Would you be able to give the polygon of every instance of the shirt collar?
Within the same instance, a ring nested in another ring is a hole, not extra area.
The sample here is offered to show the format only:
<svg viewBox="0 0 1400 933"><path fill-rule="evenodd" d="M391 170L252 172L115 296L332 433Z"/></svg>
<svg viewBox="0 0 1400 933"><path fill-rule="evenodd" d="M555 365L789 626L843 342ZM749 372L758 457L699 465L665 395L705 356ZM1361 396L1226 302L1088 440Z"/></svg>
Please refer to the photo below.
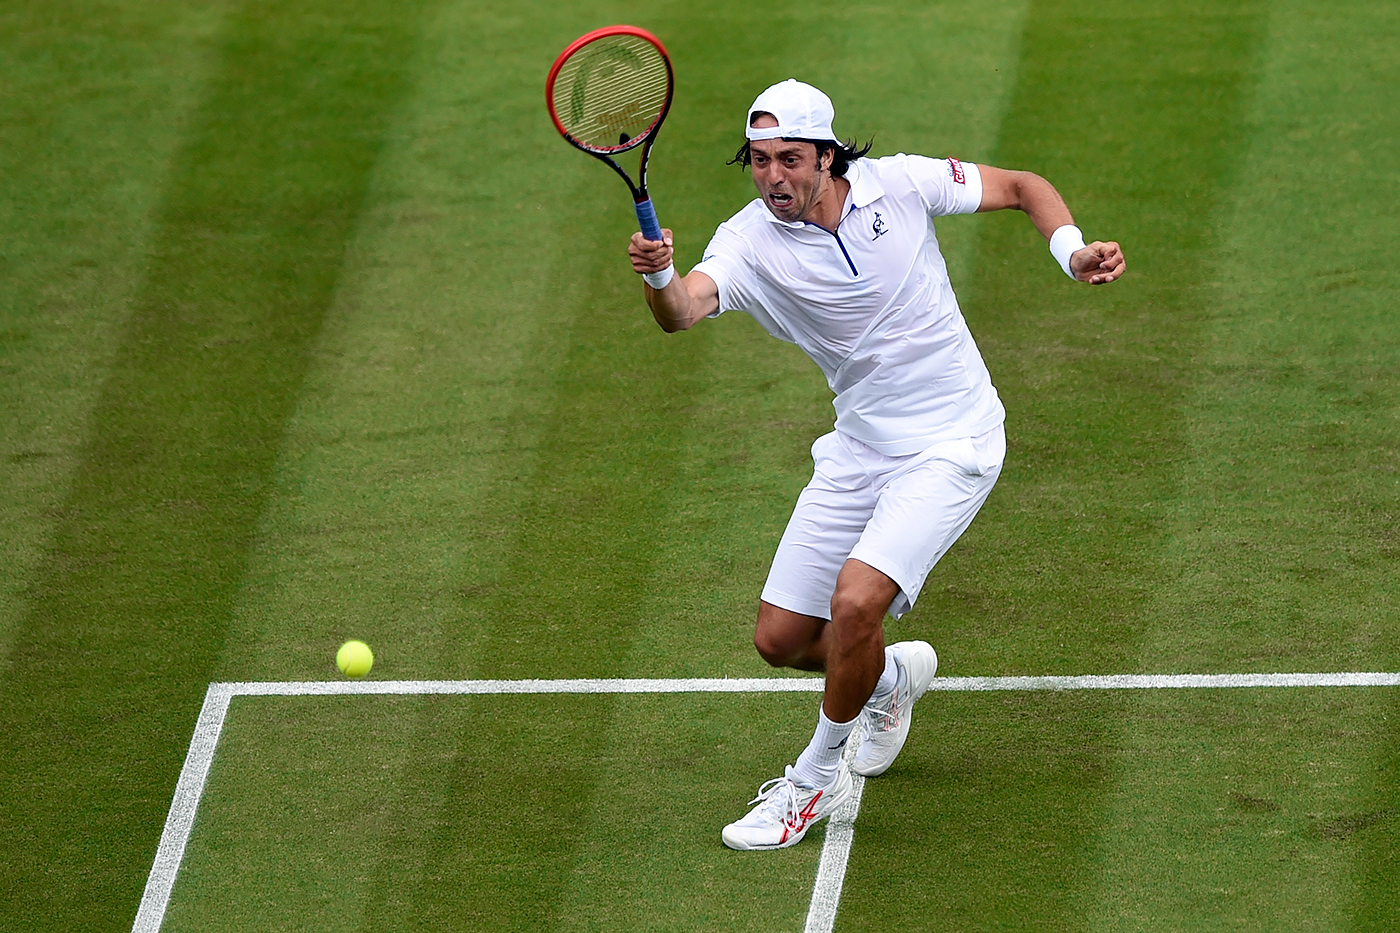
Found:
<svg viewBox="0 0 1400 933"><path fill-rule="evenodd" d="M864 208L886 194L874 173L864 168L865 159L858 159L850 163L846 176L851 185L850 197L854 208Z"/></svg>

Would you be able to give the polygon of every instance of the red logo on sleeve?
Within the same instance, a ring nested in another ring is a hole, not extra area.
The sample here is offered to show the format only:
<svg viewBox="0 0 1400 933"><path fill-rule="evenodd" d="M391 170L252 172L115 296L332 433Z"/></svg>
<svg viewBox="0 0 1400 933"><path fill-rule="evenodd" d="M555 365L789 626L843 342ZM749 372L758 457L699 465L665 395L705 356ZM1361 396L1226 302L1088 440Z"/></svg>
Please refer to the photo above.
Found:
<svg viewBox="0 0 1400 933"><path fill-rule="evenodd" d="M953 180L958 184L965 185L966 181L966 177L960 161L954 158L947 159Z"/></svg>

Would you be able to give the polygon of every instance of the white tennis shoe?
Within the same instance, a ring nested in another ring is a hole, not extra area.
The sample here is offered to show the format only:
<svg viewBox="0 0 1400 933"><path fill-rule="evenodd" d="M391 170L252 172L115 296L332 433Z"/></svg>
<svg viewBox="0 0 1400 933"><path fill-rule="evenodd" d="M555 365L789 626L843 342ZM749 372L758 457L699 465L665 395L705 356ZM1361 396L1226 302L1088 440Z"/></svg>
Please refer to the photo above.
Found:
<svg viewBox="0 0 1400 933"><path fill-rule="evenodd" d="M908 736L914 705L927 689L937 671L938 661L936 653L930 645L922 641L900 642L892 647L898 672L897 685L888 695L872 697L861 713L862 738L851 768L858 774L874 777L881 774L890 767L900 752Z"/></svg>
<svg viewBox="0 0 1400 933"><path fill-rule="evenodd" d="M724 827L721 835L726 846L738 850L762 850L784 848L798 843L813 824L835 812L853 793L853 782L846 767L841 767L833 784L821 789L808 787L795 780L793 767L788 766L783 777L772 779L761 786L757 796L749 803L757 805L745 817Z"/></svg>

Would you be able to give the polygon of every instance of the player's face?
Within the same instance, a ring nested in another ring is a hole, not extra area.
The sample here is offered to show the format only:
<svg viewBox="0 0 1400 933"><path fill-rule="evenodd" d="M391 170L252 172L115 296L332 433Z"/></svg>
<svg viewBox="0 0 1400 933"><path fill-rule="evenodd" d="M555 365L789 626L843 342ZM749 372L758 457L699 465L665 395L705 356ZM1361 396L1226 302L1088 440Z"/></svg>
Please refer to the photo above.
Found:
<svg viewBox="0 0 1400 933"><path fill-rule="evenodd" d="M751 141L750 148L752 178L759 194L770 211L779 219L790 223L809 219L831 179L825 169L830 161L830 155L818 161L816 147L812 144L773 139Z"/></svg>

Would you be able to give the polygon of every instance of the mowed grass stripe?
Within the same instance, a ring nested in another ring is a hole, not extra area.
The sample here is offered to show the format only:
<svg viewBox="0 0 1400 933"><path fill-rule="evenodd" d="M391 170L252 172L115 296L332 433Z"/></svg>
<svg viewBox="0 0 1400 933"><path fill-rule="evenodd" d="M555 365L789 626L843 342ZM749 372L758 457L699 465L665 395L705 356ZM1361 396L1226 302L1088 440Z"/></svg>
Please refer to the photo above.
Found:
<svg viewBox="0 0 1400 933"><path fill-rule="evenodd" d="M1211 258L1213 226L1245 137L1236 125L1265 23L1254 6L1205 11L1193 3L1137 5L1116 11L1111 24L1068 3L1032 3L1023 38L1017 83L989 163L1041 172L1061 189L1088 238L1119 238L1129 256L1130 274L1111 288L1091 290L1066 282L1022 215L980 217L978 254L960 296L1008 409L1007 469L981 517L930 582L918 611L929 620L948 673L1136 670L1139 645L1153 621L1142 612L1156 579L1144 573L1140 557L1165 545L1161 524L1180 486L1182 400L1190 392L1203 309L1195 283ZM998 717L966 717L962 704L940 697L925 709L898 770L869 786L841 908L848 929L887 929L919 916L929 929L1083 930L1096 892L1095 843L1124 744L1124 717L1133 700L1117 695L1088 705L1031 695L1002 697ZM906 812L923 817L912 830Z"/></svg>
<svg viewBox="0 0 1400 933"><path fill-rule="evenodd" d="M1240 119L1251 138L1239 159L1221 224L1193 390L1184 401L1188 458L1155 575L1163 581L1147 610L1155 622L1142 643L1142 667L1217 665L1236 670L1382 668L1396 663L1393 509L1398 476L1395 371L1400 351L1392 321L1396 284L1390 227L1397 163L1390 146L1399 116L1393 96L1396 16L1372 4L1356 4L1343 14L1349 22L1368 22L1366 39L1335 25L1336 7L1298 3L1272 9L1258 67L1259 83ZM1102 889L1094 929L1391 929L1396 924L1395 852L1400 840L1395 762L1394 697L1364 693L1342 697L1305 696L1281 708L1267 700L1169 714L1147 696L1135 702L1109 820L1101 839ZM1193 747L1172 735L1184 729L1195 735L1193 754L1162 754ZM1167 884L1161 866L1175 863Z"/></svg>
<svg viewBox="0 0 1400 933"><path fill-rule="evenodd" d="M215 6L192 10L75 2L7 5L0 13L0 60L5 61L6 92L0 99L0 358L0 550L0 678L4 679L9 646L26 610L22 592L58 521L89 413L126 320L170 164L214 56L207 40L222 12Z"/></svg>
<svg viewBox="0 0 1400 933"><path fill-rule="evenodd" d="M1393 51L1400 38L1400 13L1389 3L1353 2L1343 6L1304 2L1273 11L1265 82L1250 118L1255 138L1237 209L1229 275L1221 283L1234 314L1222 318L1210 375L1220 403L1203 406L1203 454L1258 477L1252 485L1225 484L1221 512L1235 511L1240 519L1213 537L1204 533L1182 539L1210 556L1227 547L1234 551L1200 587L1232 598L1233 607L1260 618L1262 631L1232 625L1230 641L1280 655L1395 665L1400 658L1395 622L1400 579L1396 569L1395 504L1400 487L1400 391L1393 376L1400 362L1394 312L1400 281L1394 261L1394 204L1400 196L1400 156L1391 142L1400 134L1400 106L1393 91L1400 73ZM1316 921L1363 931L1391 930L1400 925L1400 731L1400 702L1387 694L1367 710L1376 731L1335 729L1320 717L1316 728L1339 742L1357 763L1331 788L1321 786L1304 803L1337 862L1336 899ZM1255 457L1232 464L1219 443L1219 425L1250 426ZM1274 786L1287 790L1291 775L1283 774ZM1268 515L1287 515L1287 522L1268 522Z"/></svg>
<svg viewBox="0 0 1400 933"><path fill-rule="evenodd" d="M614 673L640 620L639 603L656 553L654 535L682 456L672 431L684 422L688 391L677 377L698 365L680 344L663 345L638 303L637 284L621 253L631 229L625 189L601 166L585 161L580 168L593 173L567 202L552 202L549 217L565 255L551 279L557 290L526 311L549 321L544 343L560 342L554 368L534 368L530 394L546 389L536 409L521 410L514 432L536 448L501 470L515 481L493 487L495 513L481 511L479 528L463 527L462 534L489 532L496 552L463 588L467 625L460 634L473 653L448 645L444 654L474 676L608 676ZM365 929L409 929L431 926L502 930L555 929L576 876L576 851L597 782L603 778L615 698L606 697L559 705L546 725L521 721L507 709L456 719L454 730L430 729L414 742L421 760L431 762L434 792L408 820L423 831L396 833L365 921ZM476 800L506 802L507 831L482 834L494 815L462 806ZM554 758L534 745L542 736L577 736L579 746ZM559 144L531 156L547 164L585 158ZM524 279L528 250L499 272ZM528 115L537 112L533 85L517 105ZM466 865L472 866L473 885L452 883ZM506 170L539 172L534 162Z"/></svg>
<svg viewBox="0 0 1400 933"><path fill-rule="evenodd" d="M236 628L246 644L223 655L220 679L302 679L331 675L333 650L349 635L364 639L376 648L376 676L465 676L473 673L494 620L492 594L502 587L519 522L517 490L539 455L543 418L553 398L551 374L567 360L568 340L557 319L560 291L574 286L558 267L571 264L572 245L554 219L584 184L596 199L596 214L625 216L630 202L601 194L596 163L572 154L543 114L539 60L551 60L554 41L526 27L545 11L522 4L507 12L451 3L438 10L412 63L413 88L392 131L367 195L364 217L290 428L247 584L240 594Z"/></svg>
<svg viewBox="0 0 1400 933"><path fill-rule="evenodd" d="M1352 4L1354 20L1369 23L1366 40L1347 39L1321 7L1305 3L1272 10L1269 42L1259 67L1262 82L1241 122L1251 136L1234 172L1229 208L1220 218L1219 257L1204 290L1206 316L1193 389L1184 401L1189 447L1182 493L1168 518L1171 541L1159 570L1176 584L1156 591L1151 612L1159 618L1142 667L1156 669L1168 660L1186 667L1352 669L1394 666L1400 658L1394 627L1397 590L1394 503L1400 487L1400 425L1394 416L1400 397L1393 377L1400 355L1393 313L1397 287L1387 195L1396 191L1397 156L1387 141L1400 116L1387 82L1396 68L1382 48L1398 34L1395 12L1375 4Z"/></svg>
<svg viewBox="0 0 1400 933"><path fill-rule="evenodd" d="M4 851L2 916L29 929L119 929L130 924L185 748L190 724L219 649L278 446L361 204L386 114L402 89L396 65L412 42L414 16L357 3L283 8L249 3L221 31L222 60L166 191L144 284L92 418L92 428L49 551L27 594L30 606L0 698Z"/></svg>
<svg viewBox="0 0 1400 933"><path fill-rule="evenodd" d="M1007 471L971 535L978 554L941 592L939 610L988 620L982 629L948 633L971 671L1135 670L1142 608L1156 581L1142 575L1138 554L1162 544L1162 518L1171 514L1180 479L1182 400L1195 389L1193 361L1204 317L1203 272L1211 258L1220 199L1245 138L1236 124L1263 24L1257 9L1243 5L1205 15L1188 3L1128 7L1122 26L1088 27L1068 6L1034 4L1025 35L1017 94L1005 119L994 163L1038 171L1059 186L1089 238L1113 237L1129 246L1130 276L1109 288L1076 288L1047 258L1044 241L1017 213L982 216L979 261L961 294L1009 415ZM1113 107L1096 107L1098 84L1112 88Z"/></svg>

